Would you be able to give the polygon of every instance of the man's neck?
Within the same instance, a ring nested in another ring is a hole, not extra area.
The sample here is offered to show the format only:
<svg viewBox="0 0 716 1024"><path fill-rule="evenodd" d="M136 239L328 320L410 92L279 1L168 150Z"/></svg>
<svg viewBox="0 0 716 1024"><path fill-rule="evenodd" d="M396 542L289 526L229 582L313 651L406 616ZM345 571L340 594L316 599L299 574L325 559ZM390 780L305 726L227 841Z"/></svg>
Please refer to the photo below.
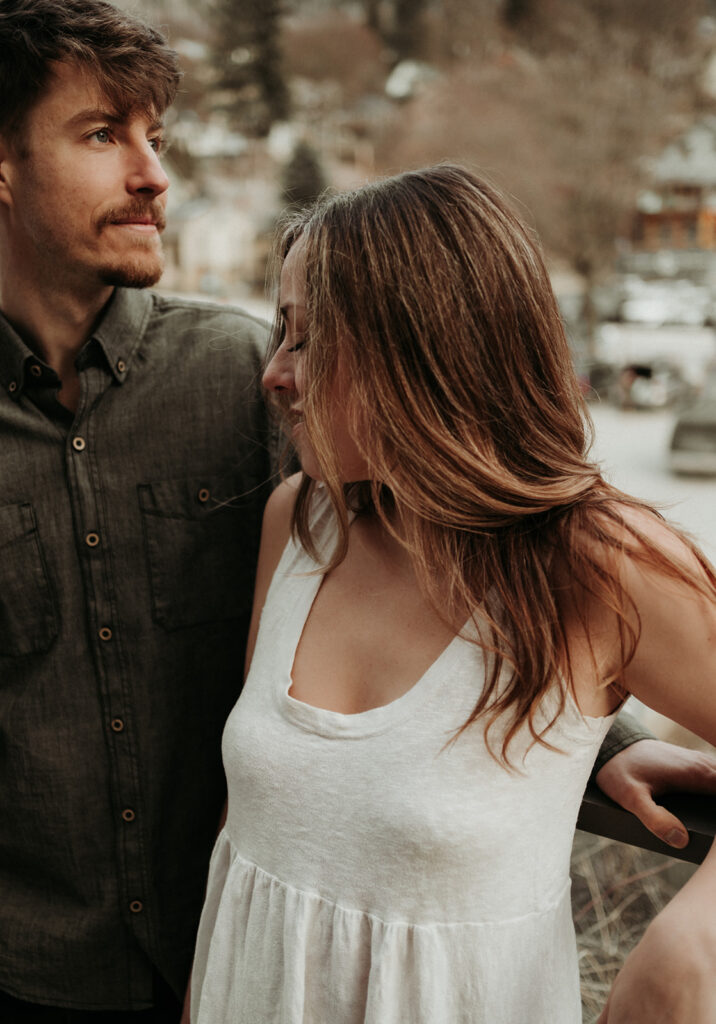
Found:
<svg viewBox="0 0 716 1024"><path fill-rule="evenodd" d="M114 290L111 286L99 286L83 292L53 289L52 282L44 283L14 280L11 271L0 279L0 310L29 347L53 369L57 372L61 380L74 374L74 360L88 337Z"/></svg>

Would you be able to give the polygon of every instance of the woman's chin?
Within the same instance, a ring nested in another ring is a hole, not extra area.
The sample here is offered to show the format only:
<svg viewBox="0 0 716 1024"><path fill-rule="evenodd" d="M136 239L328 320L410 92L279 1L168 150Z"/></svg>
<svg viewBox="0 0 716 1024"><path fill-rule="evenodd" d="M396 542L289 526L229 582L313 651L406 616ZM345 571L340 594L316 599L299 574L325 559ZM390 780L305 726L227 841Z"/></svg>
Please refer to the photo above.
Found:
<svg viewBox="0 0 716 1024"><path fill-rule="evenodd" d="M324 481L324 475L318 462L311 451L307 452L301 451L299 446L298 455L301 469L306 476L317 481Z"/></svg>

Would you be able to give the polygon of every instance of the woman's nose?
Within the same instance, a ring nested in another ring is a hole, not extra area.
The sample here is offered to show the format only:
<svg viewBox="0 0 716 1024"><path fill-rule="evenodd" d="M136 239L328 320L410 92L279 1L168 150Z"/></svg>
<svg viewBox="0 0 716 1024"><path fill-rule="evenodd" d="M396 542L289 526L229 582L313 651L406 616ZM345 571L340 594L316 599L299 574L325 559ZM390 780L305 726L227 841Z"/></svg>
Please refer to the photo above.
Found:
<svg viewBox="0 0 716 1024"><path fill-rule="evenodd" d="M295 386L293 359L290 354L279 348L270 361L263 375L262 381L263 385L267 390L275 392L294 390Z"/></svg>

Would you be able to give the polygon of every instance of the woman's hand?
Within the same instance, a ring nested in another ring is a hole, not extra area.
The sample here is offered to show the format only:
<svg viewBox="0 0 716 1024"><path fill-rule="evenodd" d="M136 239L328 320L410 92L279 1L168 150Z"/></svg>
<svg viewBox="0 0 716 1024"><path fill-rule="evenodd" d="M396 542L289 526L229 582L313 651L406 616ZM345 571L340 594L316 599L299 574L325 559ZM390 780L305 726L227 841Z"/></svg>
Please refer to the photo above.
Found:
<svg viewBox="0 0 716 1024"><path fill-rule="evenodd" d="M643 739L634 743L611 758L596 775L596 781L600 789L610 798L637 817L648 830L673 847L682 848L688 844L688 833L682 822L665 808L655 802L655 796L674 791L685 791L716 794L716 756L691 750L658 740Z"/></svg>

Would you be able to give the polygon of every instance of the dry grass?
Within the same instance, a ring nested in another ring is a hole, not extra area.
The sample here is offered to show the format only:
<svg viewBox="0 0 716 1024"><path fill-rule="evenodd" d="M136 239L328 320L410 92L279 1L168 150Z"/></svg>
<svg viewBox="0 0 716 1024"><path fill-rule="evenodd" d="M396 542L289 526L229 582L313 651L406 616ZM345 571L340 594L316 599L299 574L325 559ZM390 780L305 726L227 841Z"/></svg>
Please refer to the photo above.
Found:
<svg viewBox="0 0 716 1024"><path fill-rule="evenodd" d="M572 854L572 904L579 951L583 1015L583 1024L594 1024L605 1003L612 983L626 955L639 940L650 921L694 872L694 866L654 853L577 831Z"/></svg>

